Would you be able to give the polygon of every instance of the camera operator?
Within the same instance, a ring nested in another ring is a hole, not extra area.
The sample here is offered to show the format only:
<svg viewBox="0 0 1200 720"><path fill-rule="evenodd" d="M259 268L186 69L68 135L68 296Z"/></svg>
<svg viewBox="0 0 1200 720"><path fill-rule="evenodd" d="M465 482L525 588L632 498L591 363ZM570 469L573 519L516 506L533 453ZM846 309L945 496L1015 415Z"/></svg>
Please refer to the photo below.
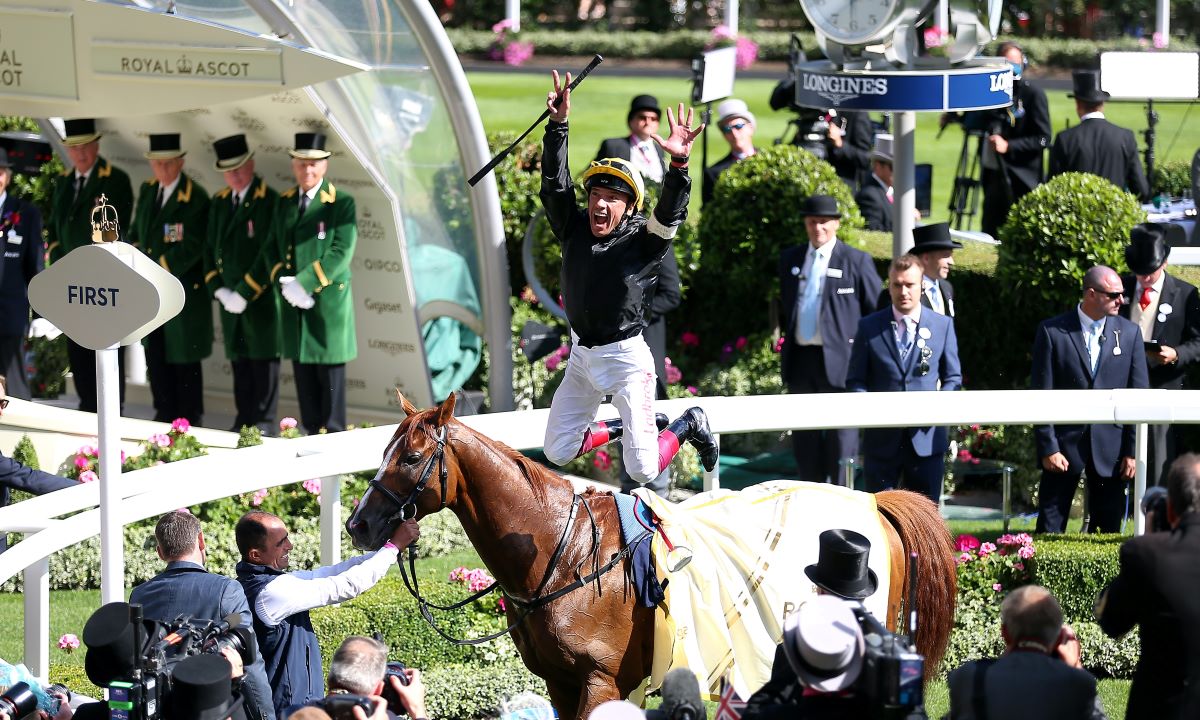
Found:
<svg viewBox="0 0 1200 720"><path fill-rule="evenodd" d="M57 684L46 689L46 695L59 701L58 711L55 715L51 715L47 712L39 708L23 717L13 717L6 709L10 705L3 700L10 700L10 696L18 692L17 688L23 684L18 683L3 692L3 698L0 702L0 720L22 720L35 717L39 720L72 720L74 713L70 703L70 699L63 686ZM28 702L35 702L27 690L21 693Z"/></svg>
<svg viewBox="0 0 1200 720"><path fill-rule="evenodd" d="M794 77L788 77L778 83L772 92L769 103L773 111L788 108L798 115L790 122L798 127L792 143L829 162L854 194L866 182L871 166L871 157L875 132L868 113L860 111L842 111L801 107L795 104L795 92Z"/></svg>
<svg viewBox="0 0 1200 720"><path fill-rule="evenodd" d="M220 621L234 613L241 618L241 627L252 628L252 618L244 590L235 580L205 570L206 546L200 522L196 517L185 511L174 511L161 517L154 528L158 556L167 564L164 571L132 590L129 602L143 605L143 617L168 622L180 616L189 616L198 620ZM246 667L243 688L246 697L245 710L250 720L276 720L263 660L256 652L253 663Z"/></svg>
<svg viewBox="0 0 1200 720"><path fill-rule="evenodd" d="M1119 637L1139 625L1140 655L1129 694L1126 718L1200 718L1200 604L1196 600L1200 585L1196 571L1200 564L1200 455L1188 452L1175 460L1168 472L1166 514L1170 531L1151 532L1123 543L1120 553L1120 572L1100 594L1094 611L1101 628L1112 637Z"/></svg>
<svg viewBox="0 0 1200 720"><path fill-rule="evenodd" d="M388 708L390 696L394 696L412 720L427 720L428 715L425 703L425 688L419 671L411 668L402 668L406 683L388 671L387 647L376 639L360 636L351 636L344 640L332 657L327 681L328 694L324 700L311 703L312 707L325 707L325 703L333 696L344 695L367 697L375 704L376 711L371 718L397 720L400 716Z"/></svg>
<svg viewBox="0 0 1200 720"><path fill-rule="evenodd" d="M1011 591L1001 604L1001 633L1006 645L1006 652L998 659L968 662L952 672L948 678L951 720L983 720L987 718L1021 718L1025 720L1056 720L1060 718L1106 718L1096 691L1096 679L1082 667L1079 642L1070 626L1064 625L1062 611L1055 597L1044 586L1026 585Z"/></svg>

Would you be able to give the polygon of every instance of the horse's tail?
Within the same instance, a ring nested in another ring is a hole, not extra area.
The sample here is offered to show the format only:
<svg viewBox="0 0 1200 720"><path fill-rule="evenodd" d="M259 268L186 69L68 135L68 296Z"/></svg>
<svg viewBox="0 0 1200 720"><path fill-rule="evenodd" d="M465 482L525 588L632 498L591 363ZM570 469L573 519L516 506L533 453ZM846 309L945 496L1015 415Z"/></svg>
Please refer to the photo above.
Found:
<svg viewBox="0 0 1200 720"><path fill-rule="evenodd" d="M957 586L957 575L952 538L934 503L921 494L902 490L888 490L875 494L878 509L892 524L900 537L906 556L915 550L918 554L916 565L917 587L915 602L918 624L915 640L917 651L926 658L926 678L934 677L945 653L954 623ZM908 597L905 610L911 613L913 599Z"/></svg>

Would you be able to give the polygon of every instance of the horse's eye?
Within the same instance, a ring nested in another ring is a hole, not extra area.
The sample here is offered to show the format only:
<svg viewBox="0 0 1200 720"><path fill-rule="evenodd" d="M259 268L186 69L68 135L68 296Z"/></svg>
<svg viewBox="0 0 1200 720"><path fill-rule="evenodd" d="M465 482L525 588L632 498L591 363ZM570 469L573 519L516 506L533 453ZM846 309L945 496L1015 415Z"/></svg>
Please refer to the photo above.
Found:
<svg viewBox="0 0 1200 720"><path fill-rule="evenodd" d="M417 452L411 452L405 456L403 462L409 465L414 465L418 463L421 459L421 454Z"/></svg>

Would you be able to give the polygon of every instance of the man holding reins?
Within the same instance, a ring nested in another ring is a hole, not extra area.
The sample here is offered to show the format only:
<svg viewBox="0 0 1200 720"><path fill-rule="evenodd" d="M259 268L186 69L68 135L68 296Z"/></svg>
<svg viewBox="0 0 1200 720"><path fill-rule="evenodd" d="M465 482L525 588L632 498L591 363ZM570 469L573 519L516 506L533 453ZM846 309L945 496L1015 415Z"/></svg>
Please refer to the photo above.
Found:
<svg viewBox="0 0 1200 720"><path fill-rule="evenodd" d="M547 94L549 117L544 142L541 201L562 251L561 285L573 346L563 381L553 397L543 450L553 463L562 464L620 437L627 473L640 483L647 483L667 467L683 442L692 442L706 470L714 469L719 452L702 408L692 407L668 426L666 417L654 415L655 375L653 358L642 336L649 319L649 303L657 283L661 265L677 229L686 217L690 188L687 165L692 143L704 127L691 128L693 110L678 106L678 117L667 107L668 138L650 137L671 158L658 203L649 217L641 213L645 191L639 171L627 161L613 157L592 162L583 178L588 192L586 209L578 207L567 157L570 73L563 84L554 70L552 91ZM593 416L606 395L621 415L619 420L592 423Z"/></svg>

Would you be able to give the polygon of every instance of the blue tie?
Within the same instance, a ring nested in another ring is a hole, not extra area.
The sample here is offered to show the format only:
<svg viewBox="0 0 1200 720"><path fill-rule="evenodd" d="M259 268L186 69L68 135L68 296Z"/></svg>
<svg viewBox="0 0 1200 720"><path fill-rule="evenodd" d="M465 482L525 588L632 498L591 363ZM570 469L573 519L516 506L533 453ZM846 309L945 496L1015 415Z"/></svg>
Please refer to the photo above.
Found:
<svg viewBox="0 0 1200 720"><path fill-rule="evenodd" d="M906 317L901 325L897 329L897 345L900 355L902 361L905 360L912 347L913 341L911 330L909 324L910 320Z"/></svg>
<svg viewBox="0 0 1200 720"><path fill-rule="evenodd" d="M938 285L936 281L930 284L929 288L929 292L931 303L931 308L941 314L945 314L941 299L939 297Z"/></svg>
<svg viewBox="0 0 1200 720"><path fill-rule="evenodd" d="M1088 340L1088 346L1091 374L1094 376L1096 372L1100 355L1100 341L1103 324L1103 320L1098 320L1092 322Z"/></svg>
<svg viewBox="0 0 1200 720"><path fill-rule="evenodd" d="M799 331L802 340L809 341L815 336L817 329L817 315L819 303L821 280L825 274L826 258L818 251L813 249L813 255L801 298Z"/></svg>

